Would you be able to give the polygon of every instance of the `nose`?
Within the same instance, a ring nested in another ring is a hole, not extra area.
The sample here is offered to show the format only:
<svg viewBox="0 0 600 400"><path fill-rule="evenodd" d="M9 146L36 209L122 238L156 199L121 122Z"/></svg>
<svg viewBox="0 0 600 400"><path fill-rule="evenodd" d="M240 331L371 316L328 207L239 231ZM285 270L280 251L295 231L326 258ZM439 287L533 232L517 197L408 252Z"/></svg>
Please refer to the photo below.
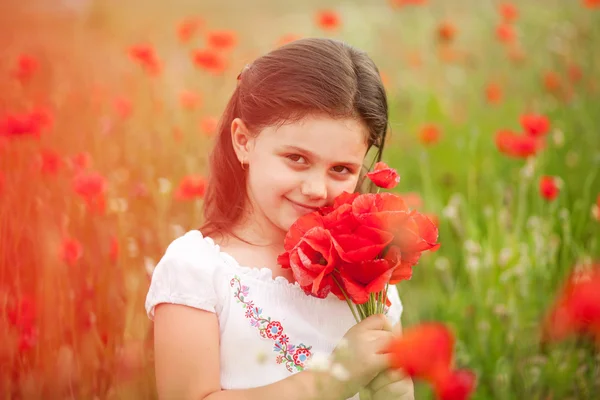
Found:
<svg viewBox="0 0 600 400"><path fill-rule="evenodd" d="M312 174L303 181L301 188L301 193L308 198L315 200L321 200L327 198L327 185L326 178L318 174Z"/></svg>

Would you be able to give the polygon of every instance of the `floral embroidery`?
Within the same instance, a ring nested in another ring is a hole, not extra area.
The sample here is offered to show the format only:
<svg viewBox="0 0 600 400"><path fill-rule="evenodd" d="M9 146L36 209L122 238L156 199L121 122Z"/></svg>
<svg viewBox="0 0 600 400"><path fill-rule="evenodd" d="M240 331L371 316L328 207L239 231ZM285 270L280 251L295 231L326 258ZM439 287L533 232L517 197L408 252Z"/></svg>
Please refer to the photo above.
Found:
<svg viewBox="0 0 600 400"><path fill-rule="evenodd" d="M311 351L312 346L307 346L301 343L297 346L289 343L289 338L287 334L284 334L284 328L279 321L275 321L268 317L262 315L263 309L256 306L253 301L247 299L249 292L249 287L241 284L240 278L236 275L230 282L230 286L235 288L234 296L239 304L240 302L246 311L244 316L250 320L250 325L257 328L261 337L270 339L275 342L273 349L277 354L276 360L277 364L284 364L286 368L289 372L302 371L305 367L312 354Z"/></svg>

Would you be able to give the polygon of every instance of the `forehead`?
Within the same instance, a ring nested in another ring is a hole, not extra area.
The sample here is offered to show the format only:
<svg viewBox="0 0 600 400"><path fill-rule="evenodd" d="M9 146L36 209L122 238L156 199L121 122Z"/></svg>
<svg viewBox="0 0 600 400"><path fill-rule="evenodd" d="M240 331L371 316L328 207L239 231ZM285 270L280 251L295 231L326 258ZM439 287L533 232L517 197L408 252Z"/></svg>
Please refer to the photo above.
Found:
<svg viewBox="0 0 600 400"><path fill-rule="evenodd" d="M282 147L286 146L297 147L318 155L324 159L356 161L362 162L367 150L367 143L368 131L366 127L361 121L351 118L336 119L325 116L308 116L299 121L287 123L283 125L265 128L257 138L257 146L264 147Z"/></svg>

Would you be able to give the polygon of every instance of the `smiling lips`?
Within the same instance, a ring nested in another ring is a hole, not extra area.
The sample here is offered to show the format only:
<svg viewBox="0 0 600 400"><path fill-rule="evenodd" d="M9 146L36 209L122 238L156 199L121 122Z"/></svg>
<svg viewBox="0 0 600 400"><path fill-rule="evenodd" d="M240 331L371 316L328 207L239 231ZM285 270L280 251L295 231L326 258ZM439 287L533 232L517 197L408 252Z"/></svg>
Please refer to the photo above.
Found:
<svg viewBox="0 0 600 400"><path fill-rule="evenodd" d="M317 210L321 207L313 206L308 206L294 201L286 198L293 206L296 210L304 214L312 212Z"/></svg>

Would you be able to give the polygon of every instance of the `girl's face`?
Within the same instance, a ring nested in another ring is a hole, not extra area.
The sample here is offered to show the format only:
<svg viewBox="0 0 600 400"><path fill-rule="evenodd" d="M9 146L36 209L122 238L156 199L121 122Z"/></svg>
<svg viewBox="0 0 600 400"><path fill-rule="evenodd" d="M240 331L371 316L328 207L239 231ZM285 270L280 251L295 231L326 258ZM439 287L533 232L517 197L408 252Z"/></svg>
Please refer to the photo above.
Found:
<svg viewBox="0 0 600 400"><path fill-rule="evenodd" d="M298 122L286 124L280 127L267 127L255 137L251 137L240 120L235 120L232 126L232 136L235 149L239 159L246 163L248 177L247 186L253 222L286 232L296 219L321 207L332 203L334 198L345 191L353 192L357 184L362 164L368 148L366 141L368 131L365 125L354 119L334 119L324 116L309 116Z"/></svg>

